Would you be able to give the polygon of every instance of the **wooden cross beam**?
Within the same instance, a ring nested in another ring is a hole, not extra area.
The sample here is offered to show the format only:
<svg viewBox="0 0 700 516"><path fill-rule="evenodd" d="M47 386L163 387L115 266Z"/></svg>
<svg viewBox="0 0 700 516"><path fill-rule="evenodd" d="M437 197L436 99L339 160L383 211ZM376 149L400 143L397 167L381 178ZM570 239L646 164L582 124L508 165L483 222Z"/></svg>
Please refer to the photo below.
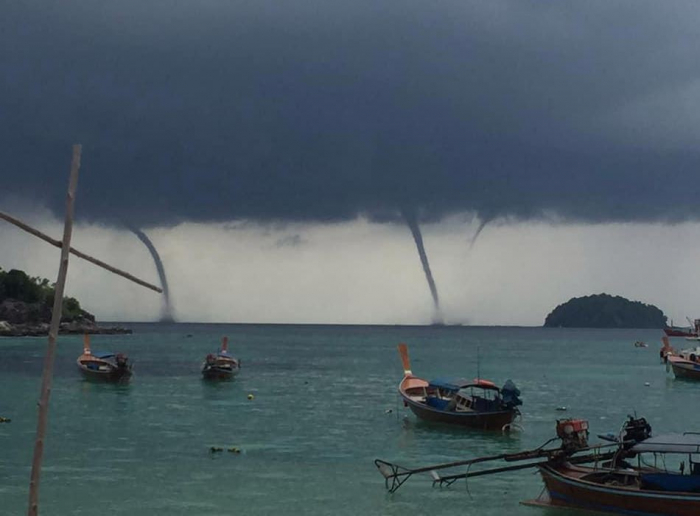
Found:
<svg viewBox="0 0 700 516"><path fill-rule="evenodd" d="M159 293L163 292L161 288L140 279L126 272L116 268L98 259L84 253L72 247L69 247L69 252L74 255L135 283ZM32 227L18 219L10 215L0 211L0 218L33 235L56 247L63 248L63 242L52 238L44 233Z"/></svg>

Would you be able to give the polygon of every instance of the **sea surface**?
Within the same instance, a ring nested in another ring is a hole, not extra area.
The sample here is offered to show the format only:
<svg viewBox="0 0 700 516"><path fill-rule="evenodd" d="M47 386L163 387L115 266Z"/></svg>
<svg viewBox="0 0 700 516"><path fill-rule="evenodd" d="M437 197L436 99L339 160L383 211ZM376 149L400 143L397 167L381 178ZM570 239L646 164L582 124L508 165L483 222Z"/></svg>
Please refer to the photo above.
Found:
<svg viewBox="0 0 700 516"><path fill-rule="evenodd" d="M577 417L589 419L592 433L617 432L628 413L647 417L657 434L672 431L700 430L700 384L674 379L659 362L660 330L586 330L527 328L243 325L182 324L165 325L133 324L134 335L92 337L92 350L125 351L135 363L135 375L128 385L95 384L82 379L74 362L83 349L81 337L60 337L40 493L41 516L92 515L156 516L279 515L530 515L557 516L574 512L526 507L518 502L538 497L543 486L535 471L520 471L462 481L449 488L433 488L427 475L412 477L395 495L388 495L373 462L376 457L411 467L536 447L554 435L556 418ZM489 378L500 385L511 378L522 391L523 430L510 435L463 430L421 423L399 403L396 388L403 374L396 348L398 342L408 343L414 374L427 377L449 376ZM12 423L0 424L0 515L22 515L26 510L45 338L0 339L0 417L11 417ZM207 383L200 379L199 366L207 353L217 351L222 335L229 335L231 353L242 360L242 372L233 382ZM241 453L211 453L210 447L239 448ZM649 348L634 348L637 339L650 343Z"/></svg>

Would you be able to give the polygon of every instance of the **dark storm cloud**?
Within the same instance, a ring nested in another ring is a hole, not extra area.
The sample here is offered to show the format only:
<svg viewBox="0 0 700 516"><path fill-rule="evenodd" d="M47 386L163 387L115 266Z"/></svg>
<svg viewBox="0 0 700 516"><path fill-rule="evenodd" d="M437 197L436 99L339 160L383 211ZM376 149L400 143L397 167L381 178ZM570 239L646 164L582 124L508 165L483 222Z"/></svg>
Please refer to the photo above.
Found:
<svg viewBox="0 0 700 516"><path fill-rule="evenodd" d="M168 224L182 220L341 220L364 212L379 220L398 220L400 206L412 206L425 220L458 211L477 211L483 220L507 216L529 218L554 213L561 218L588 221L625 220L680 220L700 215L693 188L700 163L700 151L683 141L657 145L652 137L656 127L673 126L673 119L644 119L649 127L630 127L625 112L649 98L671 98L698 79L697 56L700 40L695 21L700 8L692 2L486 2L401 0L341 2L333 0L270 1L69 1L59 2L5 2L0 19L0 139L0 158L3 189L62 207L71 143L84 143L79 214L108 221L128 220L139 225Z"/></svg>

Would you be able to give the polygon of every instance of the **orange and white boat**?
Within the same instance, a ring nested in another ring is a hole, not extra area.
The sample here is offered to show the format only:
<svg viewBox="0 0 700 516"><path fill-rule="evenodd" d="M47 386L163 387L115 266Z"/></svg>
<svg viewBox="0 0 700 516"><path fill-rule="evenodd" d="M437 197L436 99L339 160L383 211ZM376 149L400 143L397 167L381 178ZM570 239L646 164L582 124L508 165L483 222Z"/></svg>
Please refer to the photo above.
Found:
<svg viewBox="0 0 700 516"><path fill-rule="evenodd" d="M221 350L216 354L208 354L202 366L201 372L205 379L228 379L232 378L239 373L241 364L239 360L231 356L228 351L228 337L223 337Z"/></svg>

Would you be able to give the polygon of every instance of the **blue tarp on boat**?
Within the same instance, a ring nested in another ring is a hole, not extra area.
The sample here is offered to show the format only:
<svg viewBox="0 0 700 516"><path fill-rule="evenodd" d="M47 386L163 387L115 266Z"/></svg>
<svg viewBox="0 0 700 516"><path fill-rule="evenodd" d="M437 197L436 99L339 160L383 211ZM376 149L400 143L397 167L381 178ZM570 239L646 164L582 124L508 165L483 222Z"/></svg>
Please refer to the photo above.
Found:
<svg viewBox="0 0 700 516"><path fill-rule="evenodd" d="M464 379L456 378L438 378L429 382L429 386L452 391L457 391L464 387L468 385L473 384L473 381Z"/></svg>
<svg viewBox="0 0 700 516"><path fill-rule="evenodd" d="M674 492L700 492L700 475L695 474L691 475L684 475L668 473L653 473L649 474L645 474L641 476L642 486L645 489Z"/></svg>
<svg viewBox="0 0 700 516"><path fill-rule="evenodd" d="M114 356L116 355L112 352L94 352L90 353L95 357L101 359L106 359Z"/></svg>
<svg viewBox="0 0 700 516"><path fill-rule="evenodd" d="M429 406L438 410L444 411L447 410L450 400L446 400L431 396L426 399L426 404Z"/></svg>

